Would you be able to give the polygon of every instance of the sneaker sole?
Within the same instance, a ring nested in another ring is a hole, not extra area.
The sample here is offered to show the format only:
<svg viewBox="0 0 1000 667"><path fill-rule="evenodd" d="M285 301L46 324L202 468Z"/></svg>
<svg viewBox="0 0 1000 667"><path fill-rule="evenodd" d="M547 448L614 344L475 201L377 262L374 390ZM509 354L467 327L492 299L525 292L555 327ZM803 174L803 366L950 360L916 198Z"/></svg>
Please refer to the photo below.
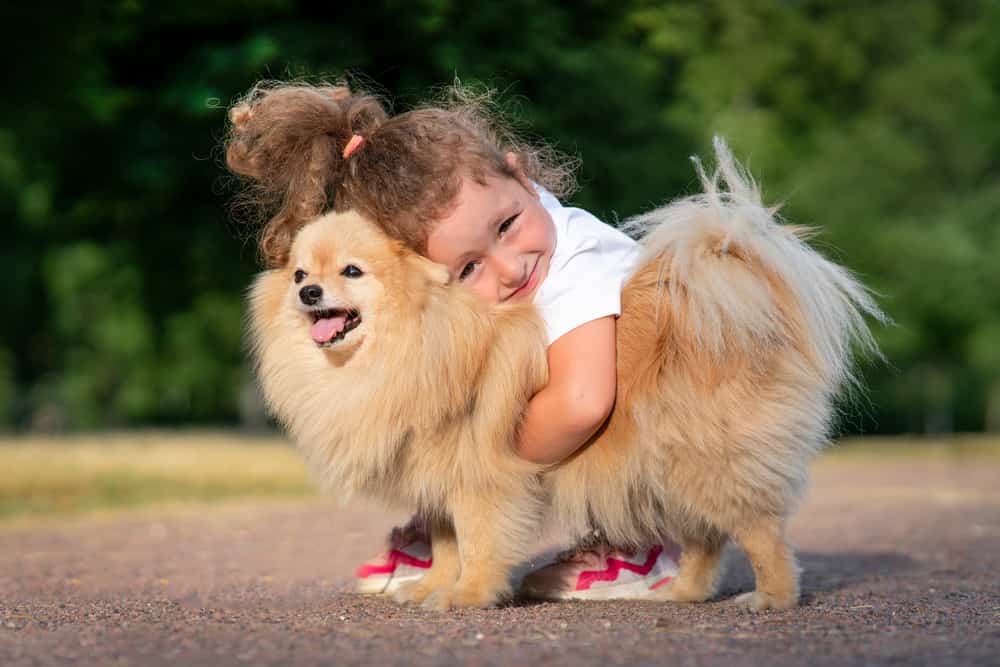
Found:
<svg viewBox="0 0 1000 667"><path fill-rule="evenodd" d="M410 582L419 580L424 574L416 574L404 576L371 576L357 581L356 588L357 592L367 595L386 595L394 593L403 585Z"/></svg>
<svg viewBox="0 0 1000 667"><path fill-rule="evenodd" d="M531 598L543 600L599 600L652 598L655 594L652 586L662 581L663 577L657 577L652 584L647 579L639 580L624 584L579 590L560 592L534 593L526 590L525 595Z"/></svg>

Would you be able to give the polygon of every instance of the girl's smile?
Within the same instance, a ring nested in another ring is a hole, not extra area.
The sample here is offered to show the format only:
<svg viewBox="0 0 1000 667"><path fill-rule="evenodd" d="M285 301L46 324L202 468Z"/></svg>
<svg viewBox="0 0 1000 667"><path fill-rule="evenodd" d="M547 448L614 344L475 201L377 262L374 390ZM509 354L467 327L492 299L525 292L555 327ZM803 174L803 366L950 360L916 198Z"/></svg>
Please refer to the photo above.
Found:
<svg viewBox="0 0 1000 667"><path fill-rule="evenodd" d="M534 289L538 282L536 278L539 261L536 261L529 274L522 285L507 297L507 299L515 299L524 294L533 293Z"/></svg>

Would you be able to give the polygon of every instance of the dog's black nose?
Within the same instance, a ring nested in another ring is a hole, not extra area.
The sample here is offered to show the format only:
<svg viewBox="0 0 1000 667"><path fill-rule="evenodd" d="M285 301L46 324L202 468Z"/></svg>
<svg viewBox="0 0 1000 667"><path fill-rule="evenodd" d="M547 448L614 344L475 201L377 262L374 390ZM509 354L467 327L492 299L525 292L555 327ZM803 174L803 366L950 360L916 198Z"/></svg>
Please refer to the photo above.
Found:
<svg viewBox="0 0 1000 667"><path fill-rule="evenodd" d="M314 284L302 287L299 292L300 298L303 304L310 306L318 302L322 296L323 292L321 286Z"/></svg>

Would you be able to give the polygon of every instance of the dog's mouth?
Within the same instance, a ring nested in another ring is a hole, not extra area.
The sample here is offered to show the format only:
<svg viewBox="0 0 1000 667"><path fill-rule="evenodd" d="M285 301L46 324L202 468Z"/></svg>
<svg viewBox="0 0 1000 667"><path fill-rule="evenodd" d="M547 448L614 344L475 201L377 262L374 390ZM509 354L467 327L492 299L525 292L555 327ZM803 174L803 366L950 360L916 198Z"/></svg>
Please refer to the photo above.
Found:
<svg viewBox="0 0 1000 667"><path fill-rule="evenodd" d="M345 338L347 334L358 326L362 321L359 311L352 309L325 309L310 311L313 323L309 333L318 346L323 347L333 346Z"/></svg>

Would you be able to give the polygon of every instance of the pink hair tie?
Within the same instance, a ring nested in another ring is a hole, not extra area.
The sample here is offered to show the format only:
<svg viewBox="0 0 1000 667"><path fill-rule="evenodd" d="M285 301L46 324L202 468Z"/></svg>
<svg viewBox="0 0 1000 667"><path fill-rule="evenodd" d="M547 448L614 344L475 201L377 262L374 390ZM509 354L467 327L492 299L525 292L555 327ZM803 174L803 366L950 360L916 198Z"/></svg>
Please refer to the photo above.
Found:
<svg viewBox="0 0 1000 667"><path fill-rule="evenodd" d="M342 157L345 159L349 158L364 142L364 138L362 135L354 134L349 141L343 150Z"/></svg>

